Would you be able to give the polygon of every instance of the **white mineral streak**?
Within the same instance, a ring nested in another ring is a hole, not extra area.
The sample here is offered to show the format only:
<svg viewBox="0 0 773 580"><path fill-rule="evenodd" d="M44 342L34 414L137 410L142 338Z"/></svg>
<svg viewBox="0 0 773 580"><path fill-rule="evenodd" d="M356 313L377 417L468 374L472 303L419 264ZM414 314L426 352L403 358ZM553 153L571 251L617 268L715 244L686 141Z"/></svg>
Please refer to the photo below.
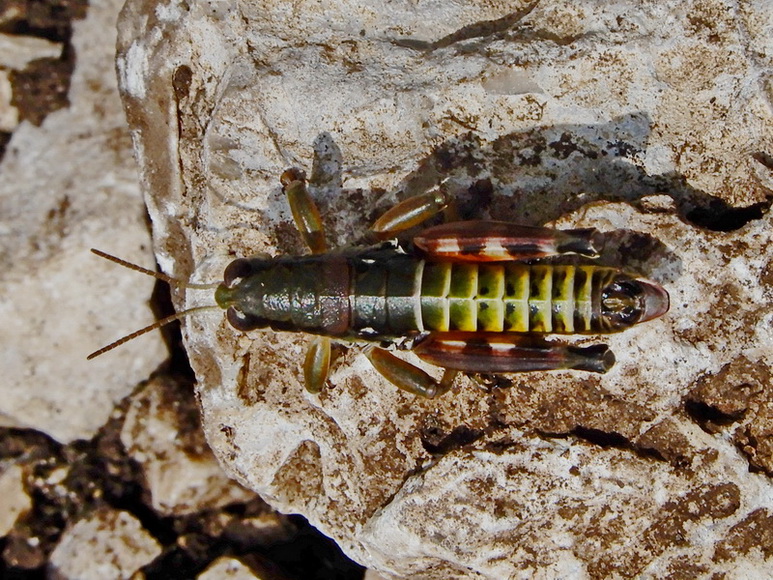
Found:
<svg viewBox="0 0 773 580"><path fill-rule="evenodd" d="M71 107L51 114L40 128L24 123L15 131L0 166L0 285L0 331L2 380L0 384L0 414L3 424L36 428L63 442L90 437L107 419L115 404L164 359L164 351L158 335L148 336L89 363L85 356L103 345L154 320L146 304L154 282L134 272L113 266L88 252L93 246L149 267L153 263L129 137L117 93L113 59L115 38L114 25L120 1L114 0L90 6L86 20L75 22L73 42L78 59L69 96Z"/></svg>
<svg viewBox="0 0 773 580"><path fill-rule="evenodd" d="M763 380L770 375L771 321L773 255L770 214L740 220L730 232L711 220L726 207L763 203L773 187L771 93L771 3L676 2L461 2L193 3L181 14L177 3L130 0L122 16L118 67L129 121L135 133L161 263L173 275L215 281L233 255L303 253L277 180L283 169L296 164L311 173L331 243L350 243L396 199L426 191L442 181L472 217L599 228L613 241L602 259L641 272L666 286L673 303L668 316L604 340L614 349L619 363L603 378L565 371L514 377L511 388L486 391L467 378L440 401L422 401L398 392L371 369L357 347L339 352L322 395L305 394L300 377L306 337L272 332L237 333L215 312L187 320L186 343L196 372L207 438L226 469L282 511L302 514L358 561L387 576L419 578L482 577L655 577L741 569L764 574L764 552L744 544L744 530L773 511L771 477L749 473L750 451L734 445L735 427L713 436L685 411L686 394L726 366L749 365ZM180 306L207 303L206 295L176 296Z"/></svg>
<svg viewBox="0 0 773 580"><path fill-rule="evenodd" d="M146 90L143 80L144 78L143 73L147 73L146 68L146 63L142 61L146 54L137 46L132 46L127 53L124 60L119 59L117 62L117 71L123 82L122 86L125 92L135 98L140 99L146 97Z"/></svg>

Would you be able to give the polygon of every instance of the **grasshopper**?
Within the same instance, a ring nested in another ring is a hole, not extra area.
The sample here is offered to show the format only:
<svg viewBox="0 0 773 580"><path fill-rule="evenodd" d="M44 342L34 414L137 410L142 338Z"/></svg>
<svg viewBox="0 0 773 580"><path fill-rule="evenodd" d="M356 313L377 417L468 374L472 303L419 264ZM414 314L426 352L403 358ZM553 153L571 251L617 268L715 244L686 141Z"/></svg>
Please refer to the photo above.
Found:
<svg viewBox="0 0 773 580"><path fill-rule="evenodd" d="M216 305L199 307L173 315L94 352L91 359L139 335L198 310L223 308L232 327L245 332L263 328L313 334L303 366L305 387L314 394L322 389L329 373L332 341L367 343L366 355L378 372L396 386L415 395L434 399L450 389L458 372L483 373L509 373L564 369L604 373L614 365L615 356L605 343L583 347L545 339L549 335L610 334L658 317L669 311L669 295L659 284L619 269L587 263L561 263L562 257L576 255L591 261L599 256L605 236L594 228L561 230L496 221L458 221L427 228L408 241L397 241L397 234L420 224L444 210L450 202L441 189L407 199L387 211L370 229L382 242L375 245L328 250L319 212L308 192L305 174L300 169L287 169L280 179L299 231L312 255L239 258L227 265L222 282L212 285L189 284L143 269L95 250L102 257L184 287L213 288ZM421 359L446 370L440 380L395 355L392 350L411 350Z"/></svg>

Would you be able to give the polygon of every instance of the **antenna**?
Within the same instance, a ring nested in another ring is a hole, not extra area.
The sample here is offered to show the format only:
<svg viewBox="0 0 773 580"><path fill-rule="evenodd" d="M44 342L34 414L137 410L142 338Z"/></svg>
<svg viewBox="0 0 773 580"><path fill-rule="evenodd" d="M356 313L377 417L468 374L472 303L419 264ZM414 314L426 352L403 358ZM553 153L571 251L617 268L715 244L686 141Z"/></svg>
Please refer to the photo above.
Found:
<svg viewBox="0 0 773 580"><path fill-rule="evenodd" d="M126 335L88 355L87 361L92 359L118 347L125 343L149 332L181 319L195 312L221 309L217 304L190 308L166 317L138 330ZM218 287L220 283L200 284L185 282L162 273L147 269L107 253L92 248L91 252L128 269L136 271L179 287L194 289L213 289Z"/></svg>
<svg viewBox="0 0 773 580"><path fill-rule="evenodd" d="M150 270L137 265L97 249L92 248L91 252L99 256L122 266L128 269L133 270L166 282L172 285L193 289L213 289L218 287L219 283L200 284L187 282L178 279L167 275L163 273Z"/></svg>
<svg viewBox="0 0 773 580"><path fill-rule="evenodd" d="M118 347L125 343L153 330L165 326L170 323L183 318L192 313L207 310L217 310L220 306L212 305L210 306L200 306L187 309L173 315L168 316L152 324L131 333L101 348L87 356L87 361L92 359Z"/></svg>

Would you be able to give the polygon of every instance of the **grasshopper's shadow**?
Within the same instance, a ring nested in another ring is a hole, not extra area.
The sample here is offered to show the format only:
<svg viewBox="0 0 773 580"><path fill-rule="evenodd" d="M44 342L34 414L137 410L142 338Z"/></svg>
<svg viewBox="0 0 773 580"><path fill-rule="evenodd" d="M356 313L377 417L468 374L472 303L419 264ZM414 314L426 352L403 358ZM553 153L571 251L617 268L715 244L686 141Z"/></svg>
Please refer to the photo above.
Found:
<svg viewBox="0 0 773 580"><path fill-rule="evenodd" d="M534 128L504 135L492 142L485 142L472 132L445 141L421 162L418 169L404 179L403 190L407 196L428 188L449 177L467 181L467 191L461 186L456 192L463 219L489 218L504 219L530 225L540 225L593 202L620 201L636 205L644 197L662 193L672 198L678 216L688 224L715 231L732 231L761 216L769 209L773 199L744 208L734 208L721 199L691 187L682 175L675 173L650 175L642 167L647 151L652 122L646 114L631 114L597 125L558 125Z"/></svg>
<svg viewBox="0 0 773 580"><path fill-rule="evenodd" d="M721 199L691 187L683 176L675 173L650 175L642 167L647 150L651 124L649 117L643 114L631 114L601 124L540 126L502 136L490 143L471 132L444 141L418 163L418 167L401 181L396 197L402 199L423 193L443 183L455 201L459 219L498 219L529 225L541 225L589 204L606 201L626 202L636 207L642 198L656 194L670 196L677 217L692 226L717 231L732 231L763 215L773 200L743 208L733 208ZM344 190L342 184L346 161L331 135L323 131L314 142L314 162L310 176L310 187L322 210L328 229L340 227L338 216L355 206L362 213L361 230L346 234L349 243L364 240L361 236L371 222L389 208L383 191ZM615 244L630 249L623 265L613 252L601 257L608 265L636 267L643 275L667 262L671 264L670 273L681 270L679 260L663 244L648 235L619 231L611 235Z"/></svg>

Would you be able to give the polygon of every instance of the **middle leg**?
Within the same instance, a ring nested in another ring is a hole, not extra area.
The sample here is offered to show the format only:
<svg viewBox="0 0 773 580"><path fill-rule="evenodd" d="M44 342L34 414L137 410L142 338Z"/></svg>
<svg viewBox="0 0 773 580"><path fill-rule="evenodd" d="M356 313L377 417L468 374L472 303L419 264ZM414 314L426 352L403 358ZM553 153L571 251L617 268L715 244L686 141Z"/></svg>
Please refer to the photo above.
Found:
<svg viewBox="0 0 773 580"><path fill-rule="evenodd" d="M307 190L305 173L301 169L292 168L285 171L280 178L283 190L287 197L296 226L304 240L313 254L320 254L327 250L324 231L319 210ZM328 376L331 358L331 340L327 337L315 336L310 341L303 366L305 387L308 392L316 394L323 388Z"/></svg>

